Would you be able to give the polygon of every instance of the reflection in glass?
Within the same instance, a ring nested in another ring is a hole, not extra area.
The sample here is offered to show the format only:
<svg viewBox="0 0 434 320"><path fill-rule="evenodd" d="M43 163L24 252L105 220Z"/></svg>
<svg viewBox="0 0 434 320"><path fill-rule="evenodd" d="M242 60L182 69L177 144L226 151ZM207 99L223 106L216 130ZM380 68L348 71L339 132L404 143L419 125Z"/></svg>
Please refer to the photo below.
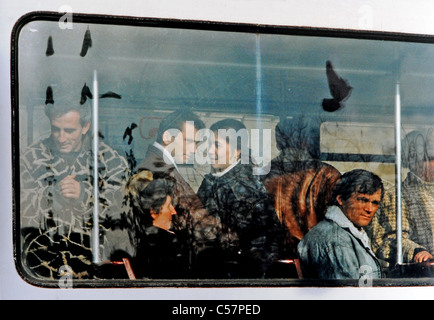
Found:
<svg viewBox="0 0 434 320"><path fill-rule="evenodd" d="M82 23L77 19L72 29L60 29L57 22L32 21L22 27L17 44L18 64L17 116L19 147L19 173L21 178L18 193L20 204L17 214L22 237L18 248L22 255L21 264L29 274L39 279L57 279L62 265L71 265L75 279L127 278L127 273L109 263L129 258L134 268L135 250L131 234L131 209L124 197L126 181L137 172L148 151L156 142L161 121L175 110L191 110L203 121L205 130L220 120L231 118L242 122L249 135L249 149L256 151L260 162L255 162L257 179L269 198L282 228L282 237L267 271L254 278L298 278L301 274L290 261L298 262L297 246L306 234L325 218L335 185L343 173L362 168L382 178L386 191L382 206L366 230L375 253L383 265L383 277L428 276L418 267L432 259L433 247L432 133L434 93L432 87L434 48L431 44L327 37L203 30L146 26ZM204 161L173 166L192 191L197 192L205 177L213 174L209 152L209 130L192 135ZM402 205L402 241L404 260L397 268L396 193L396 171L402 174L402 199L398 196L398 204ZM402 168L396 170L395 111L396 86L399 82L401 107L399 129L402 145ZM205 271L208 253L189 250L190 276L213 277ZM99 212L99 246L102 265L95 266L91 258L93 219L91 213L97 202ZM91 115L96 100L98 104L98 134L92 134L91 120L80 114L79 108ZM338 107L324 109L323 100L340 97ZM98 140L98 165L93 165L92 142ZM344 83L345 93L335 91L335 83ZM98 91L92 86L94 72L98 73ZM191 242L195 242L194 228L189 228ZM92 192L96 186L99 194L96 202ZM218 214L208 213L212 217L222 222ZM58 111L72 105L75 109ZM228 226L213 224L217 229ZM239 194L248 199L252 194ZM330 80L331 73L338 81ZM65 198L68 187L72 189ZM201 272L193 272L200 266Z"/></svg>

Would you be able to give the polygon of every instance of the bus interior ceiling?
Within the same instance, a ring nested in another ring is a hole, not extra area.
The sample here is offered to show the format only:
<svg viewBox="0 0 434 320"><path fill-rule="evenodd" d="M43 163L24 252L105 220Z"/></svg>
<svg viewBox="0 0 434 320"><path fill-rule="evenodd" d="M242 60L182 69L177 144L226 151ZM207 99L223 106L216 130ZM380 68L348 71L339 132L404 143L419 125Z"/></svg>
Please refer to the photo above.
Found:
<svg viewBox="0 0 434 320"><path fill-rule="evenodd" d="M412 128L432 126L432 122L433 104L434 46L429 44L327 37L167 28L155 26L138 26L82 23L74 22L73 29L60 29L57 22L45 21L31 21L19 33L18 52L20 148L49 134L50 127L43 111L48 86L52 87L54 100L61 101L62 97L71 94L80 99L81 90L85 84L92 90L93 70L97 71L99 93L113 93L109 98L99 100L100 130L106 141L124 155L133 152L138 161L144 157L147 146L154 140L159 120L168 112L180 108L189 108L197 112L208 126L220 118L233 117L245 121L248 128L262 127L272 129L272 157L278 153L274 139L274 129L280 118L302 116L321 121L321 152L328 155L341 154L386 156L387 160L356 160L352 157L327 159L342 171L357 167L365 167L379 174L387 181L394 183L394 141L393 136L396 84L400 84L401 94L403 134ZM331 61L336 72L354 88L341 109L334 112L325 112L321 105L322 99L331 97L326 75L326 61ZM124 131L133 123L137 124L133 140L130 144L123 139ZM83 53L83 45L86 34L91 42ZM350 140L345 149L341 143L344 139ZM47 54L47 46L53 51Z"/></svg>

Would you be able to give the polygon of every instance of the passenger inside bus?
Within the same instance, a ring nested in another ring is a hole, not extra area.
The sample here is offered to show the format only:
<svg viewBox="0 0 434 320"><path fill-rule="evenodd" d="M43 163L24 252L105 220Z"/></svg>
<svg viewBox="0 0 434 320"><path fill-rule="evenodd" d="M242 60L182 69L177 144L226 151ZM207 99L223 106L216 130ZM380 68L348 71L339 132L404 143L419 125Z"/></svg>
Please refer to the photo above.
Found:
<svg viewBox="0 0 434 320"><path fill-rule="evenodd" d="M198 192L199 197L210 214L222 222L222 230L219 236L219 247L215 254L216 259L213 270L218 278L263 278L274 261L279 258L282 238L282 229L275 213L274 207L267 193L258 176L253 173L248 144L248 134L245 126L242 122L232 119L223 119L211 125L210 130L215 138L210 140L209 153L212 171L204 177Z"/></svg>
<svg viewBox="0 0 434 320"><path fill-rule="evenodd" d="M190 163L194 160L196 149L196 142L195 138L198 130L201 130L204 126L202 120L192 112L180 109L167 115L160 123L157 134L156 141L149 146L145 157L138 167L137 171L147 170L155 174L160 173L166 174L173 178L175 182L174 189L174 204L177 215L173 217L173 225L172 229L176 232L181 241L188 244L188 260L191 264L190 268L195 269L199 254L203 260L206 255L203 251L216 246L216 242L221 229L220 221L214 217L210 216L200 200L190 185L178 171L178 166L183 164Z"/></svg>
<svg viewBox="0 0 434 320"><path fill-rule="evenodd" d="M88 103L80 104L77 93L77 99L72 99L74 95L56 96L46 104L45 112L51 123L51 136L39 141L26 148L21 156L21 212L22 234L24 239L23 256L27 268L40 277L54 279L60 276L59 270L64 266L69 266L73 271L74 278L92 278L96 275L90 267L92 263L92 252L91 239L93 203L92 138L90 133L91 119L91 111ZM126 160L104 142L99 141L99 154L101 178L100 197L101 207L100 220L101 230L102 260L111 259L119 250L131 255L132 251L122 215L124 211L122 186L128 174L128 166Z"/></svg>
<svg viewBox="0 0 434 320"><path fill-rule="evenodd" d="M326 212L325 219L321 221L308 232L298 245L298 249L304 276L323 279L360 279L364 277L371 279L377 279L382 277L381 265L371 248L368 236L364 229L371 221L379 207L384 194L384 189L381 179L376 175L368 171L357 169L343 174L334 190L331 203Z"/></svg>
<svg viewBox="0 0 434 320"><path fill-rule="evenodd" d="M415 262L419 263L432 260L434 252L434 240L433 235L434 223L434 138L432 129L422 131L418 130L408 133L403 140L403 157L404 165L410 169L402 185L402 234L403 260L405 264ZM379 213L374 219L369 231L371 235L374 250L378 257L388 261L393 265L397 258L396 223L396 188L390 188L387 192Z"/></svg>
<svg viewBox="0 0 434 320"><path fill-rule="evenodd" d="M134 273L138 278L168 278L170 279L177 278L181 279L190 277L189 271L190 267L189 256L189 245L183 237L177 238L177 231L173 231L172 226L172 219L177 213L173 205L174 193L176 181L170 175L160 172L153 173L147 170L143 170L131 177L127 183L126 188L132 211L132 234L133 242L136 252L131 262Z"/></svg>

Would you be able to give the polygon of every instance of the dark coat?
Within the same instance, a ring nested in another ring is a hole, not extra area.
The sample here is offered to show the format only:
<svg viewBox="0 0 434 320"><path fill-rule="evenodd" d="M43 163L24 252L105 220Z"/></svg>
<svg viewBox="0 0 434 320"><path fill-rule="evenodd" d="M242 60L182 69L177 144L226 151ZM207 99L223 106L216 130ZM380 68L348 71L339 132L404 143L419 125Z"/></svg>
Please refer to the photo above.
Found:
<svg viewBox="0 0 434 320"><path fill-rule="evenodd" d="M189 267L188 254L184 250L188 250L178 239L176 233L164 230L154 226L150 226L145 229L141 239L140 244L134 263L134 269L135 273L138 278L165 279L172 279L176 278L180 279L189 277Z"/></svg>
<svg viewBox="0 0 434 320"><path fill-rule="evenodd" d="M222 232L219 236L220 249L215 257L219 257L221 261L216 261L215 270L220 272L219 276L237 278L242 277L247 278L251 277L258 278L263 277L271 264L278 256L282 232L272 204L264 187L257 176L253 175L251 166L239 164L221 177L216 177L211 174L206 175L198 191L198 195L211 215L220 219L222 224Z"/></svg>
<svg viewBox="0 0 434 320"><path fill-rule="evenodd" d="M180 241L186 243L190 249L190 263L193 269L197 258L198 253L216 245L216 240L221 228L219 221L208 214L202 203L194 191L181 175L173 164L169 164L164 160L162 151L153 145L149 145L145 159L139 165L137 171L148 170L154 173L166 173L176 181L174 195L175 209L177 213L173 218L173 224L172 228L177 234Z"/></svg>

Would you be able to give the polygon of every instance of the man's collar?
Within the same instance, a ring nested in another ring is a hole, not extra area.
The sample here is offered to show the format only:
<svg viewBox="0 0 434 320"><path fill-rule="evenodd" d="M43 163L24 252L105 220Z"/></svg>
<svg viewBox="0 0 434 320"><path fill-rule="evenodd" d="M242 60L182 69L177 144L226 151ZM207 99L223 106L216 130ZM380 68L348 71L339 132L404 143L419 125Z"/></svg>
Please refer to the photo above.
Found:
<svg viewBox="0 0 434 320"><path fill-rule="evenodd" d="M327 211L325 217L330 220L333 221L343 229L348 229L354 236L362 241L367 248L370 248L369 241L366 233L363 228L359 229L352 223L338 206L330 206Z"/></svg>
<svg viewBox="0 0 434 320"><path fill-rule="evenodd" d="M211 174L215 177L220 177L224 175L231 170L238 164L242 161L241 160L240 158L238 161L232 164L228 167L225 170L213 173Z"/></svg>
<svg viewBox="0 0 434 320"><path fill-rule="evenodd" d="M154 141L153 146L160 150L163 154L163 160L164 160L166 164L170 164L174 165L177 170L179 171L176 162L175 164L175 160L173 157L164 147L164 146L157 142L155 142Z"/></svg>

